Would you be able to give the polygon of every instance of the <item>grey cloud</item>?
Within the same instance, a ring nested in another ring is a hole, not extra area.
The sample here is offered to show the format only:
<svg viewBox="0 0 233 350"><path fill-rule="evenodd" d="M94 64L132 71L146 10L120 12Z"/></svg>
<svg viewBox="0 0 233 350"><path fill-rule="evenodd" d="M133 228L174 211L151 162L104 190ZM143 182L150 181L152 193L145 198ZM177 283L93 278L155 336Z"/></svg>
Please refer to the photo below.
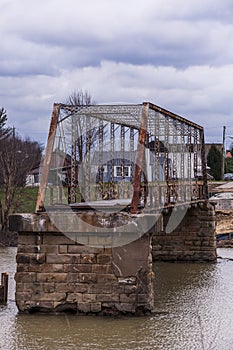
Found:
<svg viewBox="0 0 233 350"><path fill-rule="evenodd" d="M100 66L81 68L63 71L59 77L33 76L26 76L22 78L11 78L11 82L7 77L0 79L0 83L8 91L8 95L0 96L2 103L13 119L9 118L10 122L16 126L22 133L38 138L42 137L45 143L53 103L63 101L74 89L81 88L89 90L95 100L99 103L119 102L128 103L140 103L148 100L209 128L213 127L213 121L217 129L206 129L206 140L221 138L221 127L223 122L230 126L231 118L229 112L233 107L231 88L231 77L233 73L233 66L223 68L197 67L190 67L184 70L167 67L156 67L152 65L145 66L105 61Z"/></svg>
<svg viewBox="0 0 233 350"><path fill-rule="evenodd" d="M53 67L49 67L45 65L40 65L42 64L37 61L25 60L18 60L2 61L0 58L0 76L11 76L18 77L28 75L34 76L35 75L55 75L57 72L55 68Z"/></svg>
<svg viewBox="0 0 233 350"><path fill-rule="evenodd" d="M30 0L2 0L0 4L1 21L0 26L1 53L0 62L0 83L2 87L0 94L1 103L8 111L10 123L15 125L23 134L31 130L31 135L44 135L47 131L53 102L61 102L75 89L83 88L89 90L97 102L126 102L139 103L145 100L149 100L210 128L214 122L218 129L207 129L208 138L219 138L222 123L231 124L232 98L232 69L233 49L230 44L233 38L233 27L231 20L233 12L231 0L198 0L194 1L180 0L127 0L121 1L95 0L42 0L36 3Z"/></svg>
<svg viewBox="0 0 233 350"><path fill-rule="evenodd" d="M22 1L30 8L25 15L23 6L17 8L18 14L8 15L11 21L10 30L11 36L16 33L20 42L20 54L24 55L25 65L18 63L18 71L22 70L22 74L29 74L25 69L28 65L28 71L32 70L28 59L35 51L43 69L37 74L53 74L61 69L91 65L95 66L100 64L101 60L112 60L126 63L163 65L179 67L186 67L190 65L207 64L218 65L230 63L233 57L232 47L227 44L233 39L233 26L226 23L227 19L233 13L231 2L226 0L216 5L216 1L210 0L202 1L198 0L191 5L187 1L173 0L155 2L148 0L144 2L144 7L137 8L138 1L133 2L128 0L124 4L135 4L128 13L125 8L115 1L111 8L109 2L103 1L98 2L98 6L87 0L87 11L84 4L68 1L66 7L62 1L52 1L42 2L37 11L30 1ZM9 29L6 23L3 27L7 33ZM12 45L16 45L16 41L12 41ZM23 22L19 19L24 15ZM32 47L31 53L27 50ZM12 75L14 70L12 66Z"/></svg>

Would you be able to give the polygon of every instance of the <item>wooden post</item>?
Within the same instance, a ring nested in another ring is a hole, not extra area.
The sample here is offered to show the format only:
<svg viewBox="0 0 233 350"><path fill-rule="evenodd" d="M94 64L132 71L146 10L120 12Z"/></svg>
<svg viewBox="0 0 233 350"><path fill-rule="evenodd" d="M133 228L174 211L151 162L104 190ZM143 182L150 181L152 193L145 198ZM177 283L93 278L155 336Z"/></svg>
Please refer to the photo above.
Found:
<svg viewBox="0 0 233 350"><path fill-rule="evenodd" d="M0 303L2 304L6 304L8 299L8 275L5 271L3 274L2 272L1 278L0 295Z"/></svg>
<svg viewBox="0 0 233 350"><path fill-rule="evenodd" d="M0 286L0 305L3 304L4 296L4 288L1 284Z"/></svg>

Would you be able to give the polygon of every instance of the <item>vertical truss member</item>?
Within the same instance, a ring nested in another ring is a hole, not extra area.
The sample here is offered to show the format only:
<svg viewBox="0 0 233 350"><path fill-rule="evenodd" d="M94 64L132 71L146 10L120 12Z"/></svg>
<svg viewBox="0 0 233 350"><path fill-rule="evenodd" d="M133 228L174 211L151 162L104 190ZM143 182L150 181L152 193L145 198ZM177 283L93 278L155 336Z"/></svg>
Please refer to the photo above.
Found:
<svg viewBox="0 0 233 350"><path fill-rule="evenodd" d="M110 190L109 188L110 195L110 199L113 198L117 197L117 194L115 193L114 182L114 161L115 137L115 124L111 122L110 127Z"/></svg>
<svg viewBox="0 0 233 350"><path fill-rule="evenodd" d="M133 213L137 213L139 209L140 198L141 194L141 182L144 160L145 162L145 146L147 135L147 125L149 110L149 104L147 103L143 103L142 110L141 122L138 141L136 158L135 171L134 179L133 194L131 205L131 212Z"/></svg>
<svg viewBox="0 0 233 350"><path fill-rule="evenodd" d="M103 141L104 143L103 136L103 120L100 119L99 121L98 140L99 149L98 154L98 161L99 165L98 172L98 182L100 195L101 199L103 198L104 194L104 168L103 161L104 163L103 156Z"/></svg>
<svg viewBox="0 0 233 350"><path fill-rule="evenodd" d="M70 194L69 203L75 203L77 199L76 197L77 181L78 183L77 172L77 129L76 120L75 116L72 116L72 131L71 129L72 135L72 143L71 166L71 175Z"/></svg>

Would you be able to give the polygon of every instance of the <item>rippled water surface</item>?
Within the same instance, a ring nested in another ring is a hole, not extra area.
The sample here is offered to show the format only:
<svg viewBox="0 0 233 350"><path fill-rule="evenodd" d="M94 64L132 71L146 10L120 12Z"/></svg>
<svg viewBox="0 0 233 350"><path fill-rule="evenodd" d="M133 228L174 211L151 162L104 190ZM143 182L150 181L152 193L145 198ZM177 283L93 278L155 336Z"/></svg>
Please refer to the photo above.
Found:
<svg viewBox="0 0 233 350"><path fill-rule="evenodd" d="M0 308L0 349L7 350L65 350L72 349L85 350L90 349L113 350L137 350L141 349L186 350L233 350L233 260L233 250L227 249L219 249L217 254L225 259L219 259L217 264L182 264L156 263L154 267L155 275L155 314L149 317L135 318L123 318L117 319L98 317L80 317L74 315L68 316L22 315L18 314L14 301L14 286L15 260L16 248L0 248L0 272L6 271L10 274L9 289L9 302L7 306Z"/></svg>

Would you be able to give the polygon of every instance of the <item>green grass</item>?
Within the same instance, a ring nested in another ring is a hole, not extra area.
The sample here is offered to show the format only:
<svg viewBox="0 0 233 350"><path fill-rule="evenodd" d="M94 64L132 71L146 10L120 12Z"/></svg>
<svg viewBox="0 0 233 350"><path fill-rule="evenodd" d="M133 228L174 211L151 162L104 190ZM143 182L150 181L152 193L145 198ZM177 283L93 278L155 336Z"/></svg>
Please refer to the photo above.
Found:
<svg viewBox="0 0 233 350"><path fill-rule="evenodd" d="M21 213L31 213L35 212L36 203L38 191L38 187L28 187L26 188L19 188L16 193L15 201L14 202L14 206L16 203L16 208L14 211L12 208L12 212ZM3 206L4 206L4 192L3 188L0 188L0 200Z"/></svg>

